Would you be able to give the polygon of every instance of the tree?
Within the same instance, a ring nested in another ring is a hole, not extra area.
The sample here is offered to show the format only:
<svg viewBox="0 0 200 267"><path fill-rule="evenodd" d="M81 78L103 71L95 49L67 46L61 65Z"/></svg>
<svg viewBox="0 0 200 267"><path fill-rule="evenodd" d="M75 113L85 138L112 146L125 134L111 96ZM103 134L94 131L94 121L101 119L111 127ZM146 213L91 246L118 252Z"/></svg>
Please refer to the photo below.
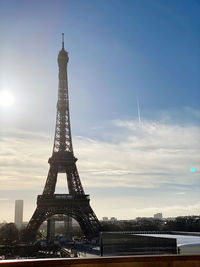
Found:
<svg viewBox="0 0 200 267"><path fill-rule="evenodd" d="M0 228L0 244L4 244L8 245L11 244L15 241L17 242L19 239L19 232L17 228L14 223L8 223L6 224Z"/></svg>

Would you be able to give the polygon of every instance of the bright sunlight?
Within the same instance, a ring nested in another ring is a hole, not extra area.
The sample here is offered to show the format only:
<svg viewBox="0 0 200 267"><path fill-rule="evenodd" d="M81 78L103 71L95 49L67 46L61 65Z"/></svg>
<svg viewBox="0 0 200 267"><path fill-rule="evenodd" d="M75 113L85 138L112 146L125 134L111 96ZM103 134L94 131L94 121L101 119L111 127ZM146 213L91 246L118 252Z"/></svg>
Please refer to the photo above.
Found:
<svg viewBox="0 0 200 267"><path fill-rule="evenodd" d="M12 93L8 91L0 91L0 106L2 107L6 107L11 106L14 102L14 97Z"/></svg>

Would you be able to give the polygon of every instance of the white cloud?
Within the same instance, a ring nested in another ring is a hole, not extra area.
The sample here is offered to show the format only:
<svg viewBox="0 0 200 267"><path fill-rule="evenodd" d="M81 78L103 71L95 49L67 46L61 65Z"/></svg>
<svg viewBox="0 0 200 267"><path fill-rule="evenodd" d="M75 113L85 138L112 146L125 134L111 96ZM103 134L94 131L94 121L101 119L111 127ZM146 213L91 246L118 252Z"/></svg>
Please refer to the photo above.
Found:
<svg viewBox="0 0 200 267"><path fill-rule="evenodd" d="M162 209L170 216L175 213L192 210L196 212L197 208L193 205L187 206L184 198L177 206L172 203L168 207L166 202L158 207L150 201L144 201L144 197L142 194L140 199L130 199L123 194L122 198L116 199L115 188L141 190L159 190L165 188L166 183L174 185L178 189L174 194L174 202L177 196L185 198L184 193L186 189L180 186L187 186L196 188L199 184L200 162L200 126L166 124L159 122L143 121L141 124L136 121L124 121L118 120L110 123L114 130L109 135L110 141L103 141L81 137L74 137L75 156L79 159L77 163L81 180L88 193L92 194L94 188L102 189L102 198L94 197L93 201L96 214L118 216L119 213L121 217L132 218L138 216L147 216L148 214L157 212ZM28 214L31 214L35 207L36 197L35 192L41 193L45 183L49 166L47 162L52 152L52 148L53 138L48 136L43 133L35 133L15 130L6 134L1 131L0 142L0 184L1 190L12 190L12 192L23 192L27 190L33 195L32 206L32 211L30 207L31 203L27 204L29 208ZM104 193L104 188L112 190L113 194L106 200ZM66 182L64 178L62 183L58 184L60 193L62 186L66 189ZM190 167L195 167L196 171L194 174L190 172ZM137 208L137 202L143 203ZM105 201L108 206L101 206ZM159 198L154 196L159 204ZM128 207L126 216L126 209L123 207ZM116 205L116 210L112 205Z"/></svg>
<svg viewBox="0 0 200 267"><path fill-rule="evenodd" d="M43 134L33 133L26 132L15 130L15 132L10 134L10 136L8 132L7 137L1 133L0 146L0 186L1 190L23 190L32 188L40 186L43 179L42 176L45 172L47 168L47 164L49 148L48 143L50 137L46 136L46 141Z"/></svg>
<svg viewBox="0 0 200 267"><path fill-rule="evenodd" d="M87 186L99 186L106 187L110 186L135 187L154 187L164 183L192 184L196 182L197 178L200 156L199 152L200 148L200 127L194 126L168 125L156 122L143 121L141 124L135 121L118 121L113 122L116 126L125 128L126 132L119 137L117 143L115 133L113 135L114 143L109 143L80 138L76 139L77 153L80 159L79 164L79 168L85 177ZM197 173L190 173L190 167L196 167Z"/></svg>
<svg viewBox="0 0 200 267"><path fill-rule="evenodd" d="M189 184L196 184L199 172L200 148L200 127L194 126L166 125L161 123L148 121L141 123L134 121L118 121L114 122L117 127L122 127L126 129L126 133L121 135L116 143L116 137L114 132L113 135L114 143L79 137L74 138L75 155L79 158L78 166L83 184L88 187L114 187L118 186L123 187L149 188L156 187L164 183ZM0 165L1 188L6 189L13 188L17 189L28 188L32 185L35 187L43 185L47 175L48 167L47 161L50 155L52 140L43 134L37 134L22 132L17 132L16 137L10 136L1 138ZM197 172L193 173L190 172L190 167L195 167Z"/></svg>

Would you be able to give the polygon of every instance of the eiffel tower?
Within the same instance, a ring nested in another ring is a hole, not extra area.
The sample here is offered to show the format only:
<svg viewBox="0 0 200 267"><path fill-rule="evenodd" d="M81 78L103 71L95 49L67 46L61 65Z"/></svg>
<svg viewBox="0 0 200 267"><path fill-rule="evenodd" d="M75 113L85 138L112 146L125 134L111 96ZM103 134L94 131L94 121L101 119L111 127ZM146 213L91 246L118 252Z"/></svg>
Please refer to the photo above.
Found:
<svg viewBox="0 0 200 267"><path fill-rule="evenodd" d="M79 224L84 235L89 239L98 236L101 226L95 214L90 205L89 195L85 195L81 182L76 165L77 158L74 157L72 142L70 122L69 103L68 89L67 66L69 59L68 54L65 50L64 45L64 34L62 34L62 48L58 55L59 79L58 94L57 109L55 133L54 139L53 152L48 162L50 166L45 186L42 195L38 195L37 200L37 207L32 217L27 226L26 231L34 239L41 224L46 220L57 214L67 215L75 219ZM55 190L58 173L66 173L66 176L69 194L55 194Z"/></svg>

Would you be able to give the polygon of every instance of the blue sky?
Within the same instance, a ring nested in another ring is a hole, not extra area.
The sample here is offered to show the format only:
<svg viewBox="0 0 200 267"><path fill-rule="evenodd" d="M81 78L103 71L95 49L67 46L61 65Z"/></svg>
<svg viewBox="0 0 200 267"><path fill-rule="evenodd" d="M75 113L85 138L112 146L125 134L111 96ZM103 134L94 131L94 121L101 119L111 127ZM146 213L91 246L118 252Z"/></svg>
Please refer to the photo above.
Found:
<svg viewBox="0 0 200 267"><path fill-rule="evenodd" d="M161 210L165 216L172 216L199 213L200 204L199 197L199 183L200 97L200 38L199 34L200 22L199 16L200 4L197 0L186 1L136 0L128 1L108 0L110 1L74 0L40 1L36 0L22 1L8 1L0 0L0 90L10 90L15 97L14 106L7 108L0 107L0 178L1 188L0 193L1 219L13 220L14 204L15 199L23 198L25 202L25 220L29 219L35 207L37 194L42 192L48 170L47 161L52 152L53 138L55 123L58 76L57 55L61 47L61 33L65 32L65 46L70 58L68 66L72 131L75 153L79 159L78 164L81 179L86 192L90 194L93 207L98 216L113 216L123 219L141 216L150 216ZM138 121L137 98L140 106L141 122ZM61 176L60 190L65 186ZM194 173L189 172L191 167L197 168Z"/></svg>

